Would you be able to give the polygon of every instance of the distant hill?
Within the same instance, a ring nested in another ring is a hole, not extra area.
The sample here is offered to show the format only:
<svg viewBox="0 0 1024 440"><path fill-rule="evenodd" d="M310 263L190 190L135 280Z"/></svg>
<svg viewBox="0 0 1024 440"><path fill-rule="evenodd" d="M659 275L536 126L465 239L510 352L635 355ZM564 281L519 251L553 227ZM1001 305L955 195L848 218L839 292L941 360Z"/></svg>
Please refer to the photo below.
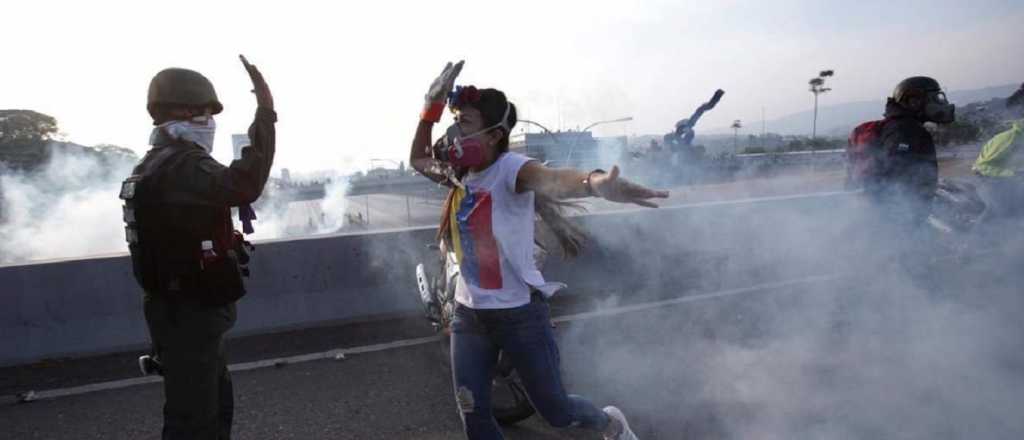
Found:
<svg viewBox="0 0 1024 440"><path fill-rule="evenodd" d="M818 124L818 133L827 136L846 136L853 127L864 121L881 118L885 103L880 99L876 101L860 101L819 107ZM1021 84L1009 84L970 90L952 91L947 93L949 100L961 107L971 103L989 100L995 98L1005 98L1011 95L1019 88ZM785 135L810 135L814 112L813 109L766 121L767 131ZM707 129L708 134L722 134L731 132L728 128ZM698 133L702 132L698 126Z"/></svg>

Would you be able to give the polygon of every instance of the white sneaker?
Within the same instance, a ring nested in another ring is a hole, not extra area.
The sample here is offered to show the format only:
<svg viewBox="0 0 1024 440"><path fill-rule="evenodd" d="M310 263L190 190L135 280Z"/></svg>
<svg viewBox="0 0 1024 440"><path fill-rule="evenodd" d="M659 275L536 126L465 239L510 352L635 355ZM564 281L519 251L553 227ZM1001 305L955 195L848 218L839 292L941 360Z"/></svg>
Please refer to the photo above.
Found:
<svg viewBox="0 0 1024 440"><path fill-rule="evenodd" d="M616 406L608 406L602 409L611 421L603 434L604 440L638 440L637 437L630 428L625 416Z"/></svg>

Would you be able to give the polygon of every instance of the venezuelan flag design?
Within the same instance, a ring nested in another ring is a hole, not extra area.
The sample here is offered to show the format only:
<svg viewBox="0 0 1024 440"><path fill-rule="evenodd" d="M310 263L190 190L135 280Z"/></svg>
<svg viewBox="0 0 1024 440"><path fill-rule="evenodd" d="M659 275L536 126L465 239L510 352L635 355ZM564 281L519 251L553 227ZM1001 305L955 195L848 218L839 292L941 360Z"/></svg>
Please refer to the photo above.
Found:
<svg viewBox="0 0 1024 440"><path fill-rule="evenodd" d="M470 191L461 188L457 188L453 198L450 213L450 224L451 238L462 275L468 283L484 289L502 289L502 280L499 253L497 243L493 233L492 212L493 207L491 193L482 190Z"/></svg>

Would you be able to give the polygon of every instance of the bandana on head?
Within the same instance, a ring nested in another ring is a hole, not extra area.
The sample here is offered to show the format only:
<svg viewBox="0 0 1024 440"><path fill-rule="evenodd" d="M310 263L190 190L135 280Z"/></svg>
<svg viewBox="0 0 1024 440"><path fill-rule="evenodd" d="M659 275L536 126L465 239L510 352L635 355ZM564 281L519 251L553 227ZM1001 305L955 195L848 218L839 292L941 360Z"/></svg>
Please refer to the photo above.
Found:
<svg viewBox="0 0 1024 440"><path fill-rule="evenodd" d="M456 86L454 90L448 94L448 103L450 109L458 108L466 104L476 104L480 99L480 91L474 86L471 85L467 86Z"/></svg>

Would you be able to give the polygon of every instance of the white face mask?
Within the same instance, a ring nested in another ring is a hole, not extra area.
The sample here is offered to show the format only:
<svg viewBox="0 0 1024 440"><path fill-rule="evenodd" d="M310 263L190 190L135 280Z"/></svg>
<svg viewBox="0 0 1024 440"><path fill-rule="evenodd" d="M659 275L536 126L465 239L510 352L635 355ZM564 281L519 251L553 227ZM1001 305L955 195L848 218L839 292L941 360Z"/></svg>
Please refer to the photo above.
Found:
<svg viewBox="0 0 1024 440"><path fill-rule="evenodd" d="M154 143L156 137L161 130L168 136L174 139L185 141L193 142L199 145L211 154L216 130L216 124L213 116L199 116L187 121L170 121L160 125L155 128L151 136L150 143Z"/></svg>

